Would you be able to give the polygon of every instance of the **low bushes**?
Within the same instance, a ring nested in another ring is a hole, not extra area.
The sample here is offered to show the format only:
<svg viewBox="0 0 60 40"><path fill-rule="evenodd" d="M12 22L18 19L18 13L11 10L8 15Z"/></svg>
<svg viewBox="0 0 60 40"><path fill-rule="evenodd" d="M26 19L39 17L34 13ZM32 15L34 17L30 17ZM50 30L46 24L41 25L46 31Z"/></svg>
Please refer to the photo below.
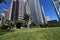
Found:
<svg viewBox="0 0 60 40"><path fill-rule="evenodd" d="M0 28L2 29L0 30L6 30L7 31L11 29L11 26L7 24L2 24Z"/></svg>
<svg viewBox="0 0 60 40"><path fill-rule="evenodd" d="M9 30L14 28L14 23L12 22L7 22L9 23L4 23L0 25L0 30L2 30L9 31Z"/></svg>
<svg viewBox="0 0 60 40"><path fill-rule="evenodd" d="M46 23L48 24L40 23L41 24L33 22L30 24L29 23L29 27L28 27L28 23L27 25L24 21L21 20L17 21L10 21L8 20L6 21L2 24L0 26L0 30L6 30L7 31L14 28L15 27L20 29L21 27L26 28L39 28L39 27L43 28L50 27L60 27L60 22L54 23Z"/></svg>
<svg viewBox="0 0 60 40"><path fill-rule="evenodd" d="M16 28L20 28L24 26L24 25L23 21L16 21L15 26L16 24Z"/></svg>
<svg viewBox="0 0 60 40"><path fill-rule="evenodd" d="M39 28L40 27L39 23L35 23L33 21L30 25L31 28Z"/></svg>

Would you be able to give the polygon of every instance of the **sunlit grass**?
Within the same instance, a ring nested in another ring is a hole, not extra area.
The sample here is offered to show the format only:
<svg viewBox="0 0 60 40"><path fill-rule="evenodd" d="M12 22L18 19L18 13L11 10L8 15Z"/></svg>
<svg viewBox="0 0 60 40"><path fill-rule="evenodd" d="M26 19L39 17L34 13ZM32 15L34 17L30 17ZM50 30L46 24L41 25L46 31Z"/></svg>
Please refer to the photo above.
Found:
<svg viewBox="0 0 60 40"><path fill-rule="evenodd" d="M32 28L28 29L30 28L26 29L27 28L23 29L16 29L15 31L11 32L11 31L4 34L0 35L0 40L60 40L60 28L58 27L56 28L34 28L30 29Z"/></svg>

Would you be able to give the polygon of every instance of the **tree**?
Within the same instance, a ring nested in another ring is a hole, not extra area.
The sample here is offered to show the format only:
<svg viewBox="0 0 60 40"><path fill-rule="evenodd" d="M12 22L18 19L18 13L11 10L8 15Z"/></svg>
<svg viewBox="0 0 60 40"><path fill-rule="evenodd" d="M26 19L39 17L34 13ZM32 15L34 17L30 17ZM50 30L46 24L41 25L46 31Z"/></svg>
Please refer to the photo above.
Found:
<svg viewBox="0 0 60 40"><path fill-rule="evenodd" d="M4 2L5 4L6 2L6 0L0 0L0 3Z"/></svg>
<svg viewBox="0 0 60 40"><path fill-rule="evenodd" d="M24 15L25 24L28 24L29 18L30 20L30 16L27 14Z"/></svg>

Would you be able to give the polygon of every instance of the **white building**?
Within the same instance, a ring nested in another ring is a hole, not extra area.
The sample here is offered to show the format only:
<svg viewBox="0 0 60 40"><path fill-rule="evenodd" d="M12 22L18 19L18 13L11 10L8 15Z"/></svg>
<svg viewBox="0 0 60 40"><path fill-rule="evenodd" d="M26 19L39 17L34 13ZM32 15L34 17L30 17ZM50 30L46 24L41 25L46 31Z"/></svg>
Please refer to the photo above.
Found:
<svg viewBox="0 0 60 40"><path fill-rule="evenodd" d="M0 13L0 24L2 24L5 16L3 12L1 15Z"/></svg>
<svg viewBox="0 0 60 40"><path fill-rule="evenodd" d="M4 13L6 19L11 20L9 19L10 15L9 10L5 9L4 9L3 13Z"/></svg>
<svg viewBox="0 0 60 40"><path fill-rule="evenodd" d="M50 21L50 17L49 16L45 16L45 21L47 24L47 21Z"/></svg>

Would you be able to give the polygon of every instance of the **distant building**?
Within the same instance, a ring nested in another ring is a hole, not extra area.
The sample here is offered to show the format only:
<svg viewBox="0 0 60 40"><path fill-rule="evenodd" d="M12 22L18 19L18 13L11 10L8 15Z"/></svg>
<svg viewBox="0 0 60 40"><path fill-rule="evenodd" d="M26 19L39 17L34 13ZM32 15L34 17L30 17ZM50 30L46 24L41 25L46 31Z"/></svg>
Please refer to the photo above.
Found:
<svg viewBox="0 0 60 40"><path fill-rule="evenodd" d="M51 20L47 22L49 27L55 27L60 26L60 25L57 20Z"/></svg>
<svg viewBox="0 0 60 40"><path fill-rule="evenodd" d="M51 20L47 22L50 23L54 24L58 22L57 20Z"/></svg>
<svg viewBox="0 0 60 40"><path fill-rule="evenodd" d="M3 12L1 15L0 13L0 24L2 24L5 16Z"/></svg>
<svg viewBox="0 0 60 40"><path fill-rule="evenodd" d="M9 20L10 15L9 10L5 9L4 8L3 14L4 12L5 18Z"/></svg>
<svg viewBox="0 0 60 40"><path fill-rule="evenodd" d="M57 14L59 21L60 19L60 0L52 0L55 8L55 10Z"/></svg>
<svg viewBox="0 0 60 40"><path fill-rule="evenodd" d="M46 22L50 21L50 17L48 16L45 17L45 22L48 23Z"/></svg>

